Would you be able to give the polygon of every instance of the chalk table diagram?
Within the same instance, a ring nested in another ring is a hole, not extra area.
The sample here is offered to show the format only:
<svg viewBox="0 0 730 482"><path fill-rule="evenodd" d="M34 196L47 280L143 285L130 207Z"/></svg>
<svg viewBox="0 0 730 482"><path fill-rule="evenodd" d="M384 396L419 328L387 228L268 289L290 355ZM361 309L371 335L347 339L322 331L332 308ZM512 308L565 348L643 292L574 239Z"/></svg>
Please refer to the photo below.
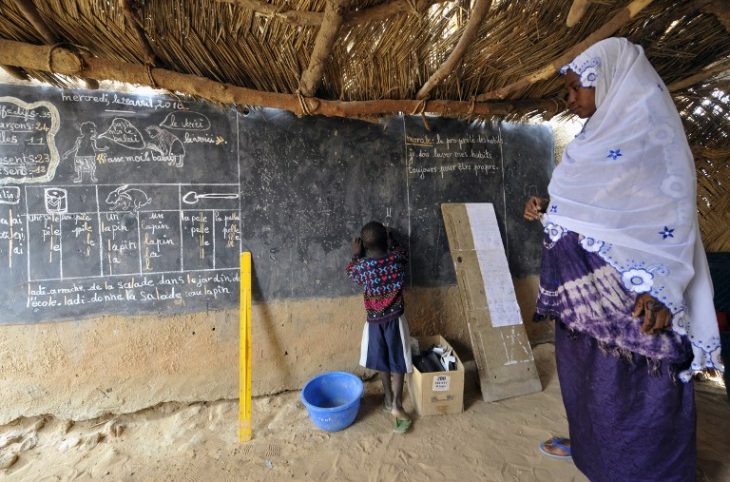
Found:
<svg viewBox="0 0 730 482"><path fill-rule="evenodd" d="M101 277L157 274L238 269L240 234L239 188L237 184L165 184L77 185L25 186L28 278L28 282L83 279Z"/></svg>

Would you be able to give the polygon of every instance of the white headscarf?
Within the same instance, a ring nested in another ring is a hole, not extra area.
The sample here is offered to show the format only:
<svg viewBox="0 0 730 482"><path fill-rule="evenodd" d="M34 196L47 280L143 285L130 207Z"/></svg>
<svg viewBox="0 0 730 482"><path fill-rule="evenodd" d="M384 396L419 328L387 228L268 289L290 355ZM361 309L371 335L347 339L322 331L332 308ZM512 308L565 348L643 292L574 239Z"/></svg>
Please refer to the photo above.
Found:
<svg viewBox="0 0 730 482"><path fill-rule="evenodd" d="M595 87L596 111L586 124L582 132L567 146L561 162L554 171L549 187L550 200L546 221L581 234L584 248L598 254L621 273L624 286L635 293L648 292L667 306L673 314L672 326L675 332L689 337L693 347L692 370L714 367L721 369L719 332L713 302L713 289L698 227L696 204L696 177L694 163L678 113L664 84L645 56L642 48L622 38L611 38L596 43L561 69L561 74L570 69L579 76L583 87ZM681 379L688 380L690 373L684 372Z"/></svg>

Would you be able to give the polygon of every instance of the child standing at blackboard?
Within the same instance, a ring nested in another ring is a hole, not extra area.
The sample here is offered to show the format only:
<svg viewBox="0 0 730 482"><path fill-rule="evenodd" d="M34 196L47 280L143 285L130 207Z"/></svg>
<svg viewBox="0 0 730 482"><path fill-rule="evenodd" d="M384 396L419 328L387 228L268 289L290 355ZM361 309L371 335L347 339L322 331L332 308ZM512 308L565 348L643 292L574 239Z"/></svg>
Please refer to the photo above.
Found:
<svg viewBox="0 0 730 482"><path fill-rule="evenodd" d="M395 418L394 431L401 433L406 432L412 423L402 406L402 394L405 374L412 371L409 329L404 313L404 304L403 291L406 273L407 257L405 250L389 245L391 240L388 231L381 223L373 221L365 225L361 231L361 236L352 241L353 258L347 266L346 270L350 278L363 288L367 317L362 338L360 364L365 367L379 372L384 390L384 409L389 410Z"/></svg>

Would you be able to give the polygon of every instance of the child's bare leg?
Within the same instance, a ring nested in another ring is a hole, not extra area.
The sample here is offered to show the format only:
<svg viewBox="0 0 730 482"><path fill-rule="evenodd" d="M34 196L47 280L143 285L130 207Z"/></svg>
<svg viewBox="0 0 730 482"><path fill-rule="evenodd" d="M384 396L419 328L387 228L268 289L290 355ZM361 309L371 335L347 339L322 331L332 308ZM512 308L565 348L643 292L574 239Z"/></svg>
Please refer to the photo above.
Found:
<svg viewBox="0 0 730 482"><path fill-rule="evenodd" d="M388 372L379 372L381 380L383 385L384 393L384 405L387 409L391 409L393 406L393 390L391 384L391 374Z"/></svg>
<svg viewBox="0 0 730 482"><path fill-rule="evenodd" d="M405 412L402 406L402 397L404 381L404 373L392 373L393 383L393 404L392 415L400 419L404 419L409 420L409 416Z"/></svg>

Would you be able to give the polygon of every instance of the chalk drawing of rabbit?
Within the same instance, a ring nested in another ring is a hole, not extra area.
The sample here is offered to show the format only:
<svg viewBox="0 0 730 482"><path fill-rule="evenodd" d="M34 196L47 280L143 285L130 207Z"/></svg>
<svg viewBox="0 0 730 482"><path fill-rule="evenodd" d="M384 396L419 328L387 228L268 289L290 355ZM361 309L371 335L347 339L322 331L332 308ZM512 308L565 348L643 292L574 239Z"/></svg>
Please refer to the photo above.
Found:
<svg viewBox="0 0 730 482"><path fill-rule="evenodd" d="M139 189L133 188L129 188L129 185L122 185L109 193L105 202L110 205L110 209L113 211L129 212L134 214L142 207L151 203L151 200L145 192Z"/></svg>

